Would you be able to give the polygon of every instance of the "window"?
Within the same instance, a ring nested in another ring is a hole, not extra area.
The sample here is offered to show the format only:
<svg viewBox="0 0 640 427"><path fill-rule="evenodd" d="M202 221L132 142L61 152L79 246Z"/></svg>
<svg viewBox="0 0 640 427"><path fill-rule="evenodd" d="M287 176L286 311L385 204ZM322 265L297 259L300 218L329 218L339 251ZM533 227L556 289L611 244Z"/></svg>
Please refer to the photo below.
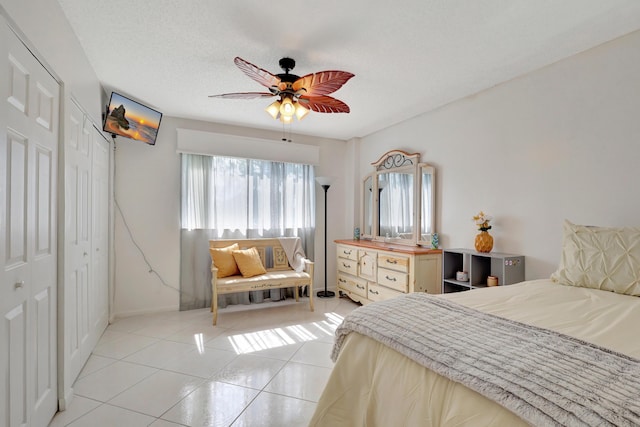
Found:
<svg viewBox="0 0 640 427"><path fill-rule="evenodd" d="M182 154L182 229L208 229L213 230L212 238L265 237L312 235L315 227L315 195L313 166L309 165L225 157Z"/></svg>

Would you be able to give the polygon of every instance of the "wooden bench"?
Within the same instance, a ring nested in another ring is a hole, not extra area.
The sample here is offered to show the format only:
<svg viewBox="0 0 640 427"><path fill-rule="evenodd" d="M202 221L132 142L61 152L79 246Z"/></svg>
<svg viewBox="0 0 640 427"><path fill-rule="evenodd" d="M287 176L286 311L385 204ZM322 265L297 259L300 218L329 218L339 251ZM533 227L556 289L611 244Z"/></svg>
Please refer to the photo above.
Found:
<svg viewBox="0 0 640 427"><path fill-rule="evenodd" d="M304 271L298 273L290 266L285 252L278 238L262 238L260 239L238 239L210 240L210 248L224 248L238 242L240 249L255 247L259 254L263 265L267 271L266 274L246 278L240 275L221 278L216 277L218 270L212 262L212 299L211 310L213 314L213 325L217 324L218 304L218 295L240 292L264 290L295 287L295 299L299 302L300 287L308 285L309 302L310 310L314 312L313 295L314 262L305 259Z"/></svg>

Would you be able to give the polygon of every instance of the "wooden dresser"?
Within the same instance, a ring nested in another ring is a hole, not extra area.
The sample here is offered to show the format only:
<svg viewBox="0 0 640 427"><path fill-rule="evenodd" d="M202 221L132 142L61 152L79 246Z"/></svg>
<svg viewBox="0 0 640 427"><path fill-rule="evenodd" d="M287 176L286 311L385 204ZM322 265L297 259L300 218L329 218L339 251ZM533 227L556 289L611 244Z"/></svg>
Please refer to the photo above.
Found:
<svg viewBox="0 0 640 427"><path fill-rule="evenodd" d="M339 294L345 294L355 301L365 304L394 297L403 293L416 292L425 292L438 295L441 291L442 275L442 250L367 240L336 240L337 248L337 286Z"/></svg>

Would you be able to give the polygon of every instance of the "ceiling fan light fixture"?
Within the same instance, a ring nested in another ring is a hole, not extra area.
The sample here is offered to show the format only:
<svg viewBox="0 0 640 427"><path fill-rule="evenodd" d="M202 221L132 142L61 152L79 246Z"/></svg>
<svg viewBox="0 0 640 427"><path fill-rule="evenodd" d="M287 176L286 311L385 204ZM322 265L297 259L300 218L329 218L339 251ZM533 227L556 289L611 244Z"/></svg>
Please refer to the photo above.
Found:
<svg viewBox="0 0 640 427"><path fill-rule="evenodd" d="M281 104L280 100L276 100L265 109L273 118L274 119L278 119L278 115L280 114L280 110Z"/></svg>
<svg viewBox="0 0 640 427"><path fill-rule="evenodd" d="M291 97L287 96L288 97L284 97L281 103L279 110L281 115L287 117L292 118L295 113L296 108L293 104Z"/></svg>
<svg viewBox="0 0 640 427"><path fill-rule="evenodd" d="M295 108L295 114L297 118L299 121L306 117L310 110L302 105L300 102L297 102Z"/></svg>
<svg viewBox="0 0 640 427"><path fill-rule="evenodd" d="M291 124L293 121L293 116L286 116L281 114L279 119L280 119L281 122L285 124Z"/></svg>

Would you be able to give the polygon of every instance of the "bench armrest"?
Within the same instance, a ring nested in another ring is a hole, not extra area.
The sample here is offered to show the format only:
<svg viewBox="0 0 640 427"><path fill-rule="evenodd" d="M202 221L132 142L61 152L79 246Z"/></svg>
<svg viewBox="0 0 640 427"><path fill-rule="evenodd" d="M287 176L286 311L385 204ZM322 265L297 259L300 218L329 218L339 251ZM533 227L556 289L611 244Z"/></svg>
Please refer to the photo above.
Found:
<svg viewBox="0 0 640 427"><path fill-rule="evenodd" d="M306 258L303 259L304 265L304 271L312 275L313 277L314 263L314 262Z"/></svg>

